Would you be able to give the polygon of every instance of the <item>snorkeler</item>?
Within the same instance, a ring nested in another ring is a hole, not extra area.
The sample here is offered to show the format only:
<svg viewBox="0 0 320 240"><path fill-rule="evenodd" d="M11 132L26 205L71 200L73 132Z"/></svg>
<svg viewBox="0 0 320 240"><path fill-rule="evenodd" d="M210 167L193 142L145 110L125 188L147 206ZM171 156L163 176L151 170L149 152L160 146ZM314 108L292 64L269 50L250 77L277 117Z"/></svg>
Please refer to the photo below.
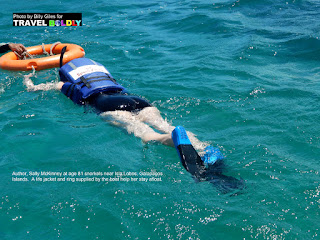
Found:
<svg viewBox="0 0 320 240"><path fill-rule="evenodd" d="M170 125L167 121L162 118L158 109L150 104L147 100L131 94L122 86L118 84L106 68L99 63L87 58L79 58L71 61L61 67L59 72L60 78L60 82L49 83L34 85L30 78L32 74L26 75L24 82L28 91L49 90L58 90L63 93L75 103L81 105L88 105L93 107L104 119L109 121L115 125L123 127L129 132L140 138L145 142L154 141L160 142L166 145L174 146L172 139L171 134L175 127ZM191 140L198 150L203 150L208 144L200 142L192 133L188 133ZM159 133L152 129L153 127L162 133Z"/></svg>
<svg viewBox="0 0 320 240"><path fill-rule="evenodd" d="M156 141L169 146L175 147L177 151L182 164L187 171L190 172L197 181L209 181L218 187L221 192L228 192L239 188L243 183L242 181L222 174L222 163L223 157L219 150L210 146L206 143L199 141L193 133L185 131L183 127L174 127L161 117L160 111L145 99L128 93L124 87L117 83L110 73L104 66L97 62L87 58L77 58L70 61L62 66L63 53L61 53L59 74L60 78L59 82L44 83L35 85L30 78L34 75L34 72L25 76L24 82L28 91L49 90L59 90L75 103L79 105L89 105L104 119L115 125L126 129L129 134L133 133L137 137L141 138L143 142ZM202 152L203 156L201 158L198 152Z"/></svg>

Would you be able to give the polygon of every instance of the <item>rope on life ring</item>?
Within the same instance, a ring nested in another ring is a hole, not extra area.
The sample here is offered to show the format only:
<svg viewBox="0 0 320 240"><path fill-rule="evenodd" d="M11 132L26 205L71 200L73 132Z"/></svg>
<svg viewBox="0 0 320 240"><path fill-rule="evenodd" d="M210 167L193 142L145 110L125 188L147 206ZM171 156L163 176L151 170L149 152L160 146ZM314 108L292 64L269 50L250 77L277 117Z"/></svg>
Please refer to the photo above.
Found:
<svg viewBox="0 0 320 240"><path fill-rule="evenodd" d="M46 56L51 56L55 54L52 53L52 49L58 44L61 44L61 42L57 42L53 43L50 49L50 53L49 53L45 50L45 46L43 42L41 46L42 48L43 54L48 55Z"/></svg>
<svg viewBox="0 0 320 240"><path fill-rule="evenodd" d="M40 70L52 68L59 67L60 61L60 54L64 46L68 47L67 48L63 58L63 64L64 64L76 58L80 58L84 56L85 52L83 48L75 44L61 43L58 42L53 44L40 45L26 48L28 52L25 54L35 55L41 55L45 54L49 52L50 56L39 58L32 58L20 60L18 56L14 52L10 52L4 55L0 59L0 67L1 69L17 71L29 71L33 69ZM25 58L25 55L20 57Z"/></svg>

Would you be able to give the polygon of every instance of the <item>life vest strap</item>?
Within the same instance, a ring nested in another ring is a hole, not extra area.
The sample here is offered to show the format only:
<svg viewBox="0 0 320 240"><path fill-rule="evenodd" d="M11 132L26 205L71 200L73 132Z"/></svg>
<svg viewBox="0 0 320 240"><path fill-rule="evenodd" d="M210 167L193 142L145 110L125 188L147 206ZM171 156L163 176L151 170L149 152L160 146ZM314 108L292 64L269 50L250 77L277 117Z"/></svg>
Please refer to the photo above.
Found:
<svg viewBox="0 0 320 240"><path fill-rule="evenodd" d="M89 82L90 82L97 79L108 80L109 80L116 83L117 85L119 84L115 82L115 79L111 78L111 77L107 75L105 76L97 76L84 78ZM81 83L81 82L82 81L78 82ZM92 79L94 80L91 80Z"/></svg>
<svg viewBox="0 0 320 240"><path fill-rule="evenodd" d="M84 83L84 86L88 87L86 88L91 88L91 85L90 84L85 77L81 76L80 79L81 80L80 83Z"/></svg>
<svg viewBox="0 0 320 240"><path fill-rule="evenodd" d="M101 76L95 77L97 76L92 77L88 77L86 78L82 76L81 78L80 76L80 81L76 83L77 85L84 84L80 87L82 88L86 86L87 88L91 88L91 83L103 81L107 80L111 81L117 85L119 84L115 81L115 79L111 77L109 76L111 75L106 74L106 76Z"/></svg>
<svg viewBox="0 0 320 240"><path fill-rule="evenodd" d="M97 76L99 77L95 76L91 77L87 77L86 80L95 79L102 78L106 80L110 80L117 85L118 85L118 84L114 78L109 75L110 74L105 73L105 76Z"/></svg>

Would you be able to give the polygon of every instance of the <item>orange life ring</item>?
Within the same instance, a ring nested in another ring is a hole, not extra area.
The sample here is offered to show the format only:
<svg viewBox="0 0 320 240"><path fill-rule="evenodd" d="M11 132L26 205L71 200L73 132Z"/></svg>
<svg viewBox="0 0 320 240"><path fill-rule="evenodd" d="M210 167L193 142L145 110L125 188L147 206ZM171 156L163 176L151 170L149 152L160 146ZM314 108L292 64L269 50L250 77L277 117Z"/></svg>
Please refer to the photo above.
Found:
<svg viewBox="0 0 320 240"><path fill-rule="evenodd" d="M53 46L52 53L56 55L39 58L20 60L18 58L14 52L10 52L4 55L0 59L0 68L7 70L20 71L27 71L32 70L32 66L37 70L41 70L51 68L59 67L60 59L60 54L63 47L67 45L66 51L63 57L63 64L64 64L76 58L80 58L84 56L85 52L83 48L75 44L61 43ZM26 48L29 53L33 55L43 55L43 50L41 45L38 46L34 46ZM47 44L43 46L45 47L45 51L50 52L50 47L51 49L52 44Z"/></svg>

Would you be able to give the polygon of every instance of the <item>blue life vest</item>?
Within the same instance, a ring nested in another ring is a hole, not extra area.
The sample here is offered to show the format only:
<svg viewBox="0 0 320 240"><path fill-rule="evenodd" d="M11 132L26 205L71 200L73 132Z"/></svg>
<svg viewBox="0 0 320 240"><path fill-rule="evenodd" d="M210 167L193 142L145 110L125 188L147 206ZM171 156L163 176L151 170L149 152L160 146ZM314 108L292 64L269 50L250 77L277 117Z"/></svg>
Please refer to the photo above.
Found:
<svg viewBox="0 0 320 240"><path fill-rule="evenodd" d="M124 87L118 84L106 68L102 65L90 59L86 58L77 58L67 63L59 69L59 73L61 81L65 82L61 90L64 94L77 104L84 104L85 100L89 97L93 95L101 92L112 93L124 91L125 89Z"/></svg>

